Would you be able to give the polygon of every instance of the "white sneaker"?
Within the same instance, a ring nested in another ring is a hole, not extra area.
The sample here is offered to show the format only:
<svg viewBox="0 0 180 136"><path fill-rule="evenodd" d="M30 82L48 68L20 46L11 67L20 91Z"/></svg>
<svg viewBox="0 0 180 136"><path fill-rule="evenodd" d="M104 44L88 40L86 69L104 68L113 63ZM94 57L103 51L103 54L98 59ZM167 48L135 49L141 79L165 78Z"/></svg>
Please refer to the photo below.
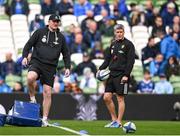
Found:
<svg viewBox="0 0 180 136"><path fill-rule="evenodd" d="M47 120L43 120L42 118L42 127L48 127L49 125L48 121Z"/></svg>
<svg viewBox="0 0 180 136"><path fill-rule="evenodd" d="M113 121L109 123L104 126L106 128L108 128L112 126L116 121Z"/></svg>

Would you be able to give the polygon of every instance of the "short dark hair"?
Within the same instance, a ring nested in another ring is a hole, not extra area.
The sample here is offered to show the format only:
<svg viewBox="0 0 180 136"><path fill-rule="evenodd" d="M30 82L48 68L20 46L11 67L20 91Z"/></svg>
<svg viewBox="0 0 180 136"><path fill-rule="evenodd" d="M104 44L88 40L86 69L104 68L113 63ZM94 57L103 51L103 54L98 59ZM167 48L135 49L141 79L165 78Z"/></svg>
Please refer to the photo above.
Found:
<svg viewBox="0 0 180 136"><path fill-rule="evenodd" d="M155 18L155 19L160 18L162 19L163 18L159 15L158 14Z"/></svg>
<svg viewBox="0 0 180 136"><path fill-rule="evenodd" d="M117 24L114 26L114 30L121 29L123 29L124 31L124 26L121 24Z"/></svg>
<svg viewBox="0 0 180 136"><path fill-rule="evenodd" d="M147 69L145 69L143 73L146 74L150 74L150 71Z"/></svg>
<svg viewBox="0 0 180 136"><path fill-rule="evenodd" d="M151 35L148 39L148 42L153 39L155 38L152 36Z"/></svg>
<svg viewBox="0 0 180 136"><path fill-rule="evenodd" d="M130 2L130 7L134 7L138 4L132 2L131 4Z"/></svg>
<svg viewBox="0 0 180 136"><path fill-rule="evenodd" d="M159 77L166 78L166 75L164 73L160 73L159 76Z"/></svg>

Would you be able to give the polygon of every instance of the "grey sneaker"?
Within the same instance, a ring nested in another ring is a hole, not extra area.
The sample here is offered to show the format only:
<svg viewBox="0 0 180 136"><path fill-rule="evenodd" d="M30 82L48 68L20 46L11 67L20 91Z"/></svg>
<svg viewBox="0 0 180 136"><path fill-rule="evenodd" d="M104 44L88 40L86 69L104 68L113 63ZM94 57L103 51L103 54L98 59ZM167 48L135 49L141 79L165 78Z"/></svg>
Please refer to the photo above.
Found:
<svg viewBox="0 0 180 136"><path fill-rule="evenodd" d="M109 128L121 128L123 126L116 121L113 121L111 122L104 126L104 127Z"/></svg>
<svg viewBox="0 0 180 136"><path fill-rule="evenodd" d="M46 120L42 120L42 127L48 127L49 125L48 121Z"/></svg>
<svg viewBox="0 0 180 136"><path fill-rule="evenodd" d="M110 127L111 128L121 128L122 126L122 125L115 121Z"/></svg>
<svg viewBox="0 0 180 136"><path fill-rule="evenodd" d="M109 128L117 121L113 121L109 123L104 126L105 128Z"/></svg>

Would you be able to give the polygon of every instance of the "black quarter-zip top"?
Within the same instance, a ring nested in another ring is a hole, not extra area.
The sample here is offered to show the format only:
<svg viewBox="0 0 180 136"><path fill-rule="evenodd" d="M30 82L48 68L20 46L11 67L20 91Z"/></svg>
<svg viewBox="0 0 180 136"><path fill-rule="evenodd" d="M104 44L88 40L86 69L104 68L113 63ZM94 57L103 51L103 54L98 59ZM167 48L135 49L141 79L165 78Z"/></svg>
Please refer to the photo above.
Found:
<svg viewBox="0 0 180 136"><path fill-rule="evenodd" d="M98 68L101 70L106 68L109 67L110 73L113 76L120 76L118 75L130 76L131 70L132 72L133 65L135 61L135 50L134 46L132 42L125 38L122 40L115 40L112 42L110 47L105 56L105 58L104 63Z"/></svg>

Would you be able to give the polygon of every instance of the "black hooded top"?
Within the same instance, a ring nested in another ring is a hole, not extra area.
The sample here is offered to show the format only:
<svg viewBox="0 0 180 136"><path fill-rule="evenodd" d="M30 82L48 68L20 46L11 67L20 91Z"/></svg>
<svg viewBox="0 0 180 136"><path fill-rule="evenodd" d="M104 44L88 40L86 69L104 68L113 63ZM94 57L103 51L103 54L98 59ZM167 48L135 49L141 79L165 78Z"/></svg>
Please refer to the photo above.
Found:
<svg viewBox="0 0 180 136"><path fill-rule="evenodd" d="M62 53L64 62L65 63L65 67L70 69L70 54L66 44L65 38L62 33L58 30L54 32L52 32L48 29L48 25L47 27L36 30L30 38L26 44L23 50L23 58L27 57L29 52L32 48L33 46L32 58L31 56L31 61L35 59L36 60L44 64L46 64L51 65L56 67L57 66L60 55L60 53Z"/></svg>

